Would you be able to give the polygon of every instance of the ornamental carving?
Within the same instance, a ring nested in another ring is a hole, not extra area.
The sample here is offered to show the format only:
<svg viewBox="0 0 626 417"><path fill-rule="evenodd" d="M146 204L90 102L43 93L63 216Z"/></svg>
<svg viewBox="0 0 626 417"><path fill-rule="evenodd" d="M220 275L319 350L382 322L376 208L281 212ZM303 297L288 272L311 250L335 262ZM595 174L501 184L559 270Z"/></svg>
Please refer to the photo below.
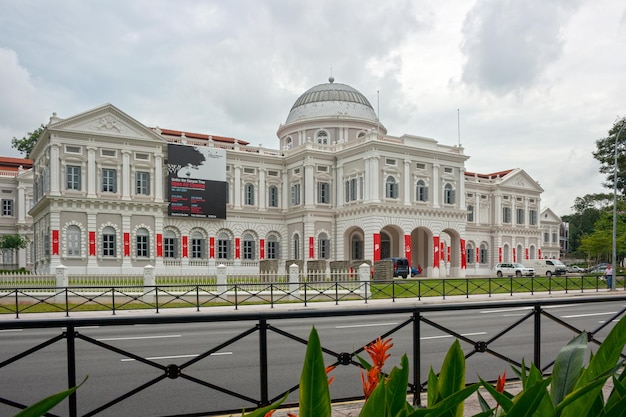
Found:
<svg viewBox="0 0 626 417"><path fill-rule="evenodd" d="M94 121L93 127L98 130L103 130L116 131L121 134L124 130L124 126L120 124L116 118L110 115L106 115Z"/></svg>

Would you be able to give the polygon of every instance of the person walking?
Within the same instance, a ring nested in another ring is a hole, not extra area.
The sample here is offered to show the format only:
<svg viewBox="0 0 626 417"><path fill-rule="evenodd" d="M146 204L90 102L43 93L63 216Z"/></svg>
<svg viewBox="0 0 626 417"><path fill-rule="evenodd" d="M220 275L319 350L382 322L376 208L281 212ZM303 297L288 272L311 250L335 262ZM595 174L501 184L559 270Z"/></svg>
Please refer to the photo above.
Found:
<svg viewBox="0 0 626 417"><path fill-rule="evenodd" d="M610 263L605 270L604 274L605 276L607 287L607 289L611 290L612 288L612 281L613 273L612 266Z"/></svg>

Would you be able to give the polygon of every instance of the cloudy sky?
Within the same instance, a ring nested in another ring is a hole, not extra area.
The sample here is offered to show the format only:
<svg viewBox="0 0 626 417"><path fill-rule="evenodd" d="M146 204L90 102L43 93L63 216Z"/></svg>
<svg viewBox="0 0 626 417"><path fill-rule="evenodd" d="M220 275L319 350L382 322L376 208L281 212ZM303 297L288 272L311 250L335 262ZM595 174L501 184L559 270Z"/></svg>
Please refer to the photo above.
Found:
<svg viewBox="0 0 626 417"><path fill-rule="evenodd" d="M109 102L148 126L234 137L271 148L278 148L276 132L298 96L314 85L326 83L331 71L337 82L349 84L367 96L391 135L411 134L430 137L449 145L459 144L458 114L460 118L460 141L470 157L465 169L483 174L514 168L524 168L545 190L541 203L560 215L569 214L575 197L604 191L598 163L592 156L596 140L605 136L618 117L626 116L626 4L621 0L334 0L282 0L166 1L152 0L28 1L0 0L0 156L21 156L11 146L11 137L22 137L48 120L53 111L63 119Z"/></svg>

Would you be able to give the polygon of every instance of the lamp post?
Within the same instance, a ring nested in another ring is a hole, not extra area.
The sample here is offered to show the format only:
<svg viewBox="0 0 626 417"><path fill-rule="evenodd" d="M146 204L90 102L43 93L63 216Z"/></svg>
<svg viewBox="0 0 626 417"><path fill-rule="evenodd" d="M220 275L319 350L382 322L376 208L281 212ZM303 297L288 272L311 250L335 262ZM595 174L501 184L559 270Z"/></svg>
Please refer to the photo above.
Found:
<svg viewBox="0 0 626 417"><path fill-rule="evenodd" d="M613 273L610 290L613 291L616 289L617 272L616 252L617 242L617 184L618 162L618 140L622 132L626 126L626 118L622 118L622 124L615 138L614 163L614 181L613 216L612 245L612 265Z"/></svg>

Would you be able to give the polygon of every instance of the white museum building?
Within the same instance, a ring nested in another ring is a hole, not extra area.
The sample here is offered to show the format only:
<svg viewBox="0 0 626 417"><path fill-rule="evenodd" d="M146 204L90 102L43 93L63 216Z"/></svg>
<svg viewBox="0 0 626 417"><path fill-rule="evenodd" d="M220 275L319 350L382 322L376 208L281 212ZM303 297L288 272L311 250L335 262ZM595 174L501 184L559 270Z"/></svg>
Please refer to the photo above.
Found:
<svg viewBox="0 0 626 417"><path fill-rule="evenodd" d="M0 233L20 233L30 238L30 246L4 262L49 275L61 264L72 274L139 274L146 265L154 266L156 274L213 274L220 263L237 272L258 272L262 261L275 260L279 271L291 263L325 265L337 260L356 265L391 257L404 257L426 277L456 277L492 275L495 263L537 258L559 258L559 217L548 208L541 208L542 187L520 167L487 174L466 172L465 164L469 157L461 146L442 144L431 138L407 134L390 136L366 97L354 88L331 80L311 88L299 97L278 129L277 149L251 146L243 140L146 126L110 103L64 119L53 114L28 159L0 158L0 183L3 211L0 220ZM206 194L206 200L224 206L224 216L172 215L172 204L185 200L173 191L168 161L173 145L219 151L225 155L219 181L223 181L225 193Z"/></svg>

